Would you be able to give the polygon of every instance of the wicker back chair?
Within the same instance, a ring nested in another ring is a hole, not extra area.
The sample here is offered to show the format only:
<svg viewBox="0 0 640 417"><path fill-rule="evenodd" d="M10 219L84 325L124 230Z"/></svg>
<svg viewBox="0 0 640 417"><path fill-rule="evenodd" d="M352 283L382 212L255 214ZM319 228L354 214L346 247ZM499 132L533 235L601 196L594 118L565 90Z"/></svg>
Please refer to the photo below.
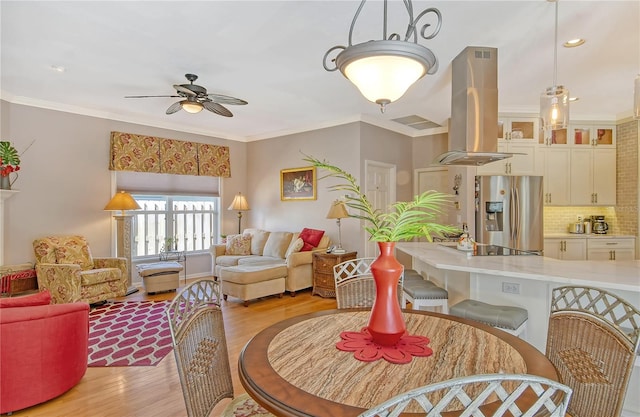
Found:
<svg viewBox="0 0 640 417"><path fill-rule="evenodd" d="M395 417L406 411L429 417L440 417L443 412L454 410L464 410L463 415L477 417L502 416L507 415L507 410L514 417L543 415L553 417L564 417L571 395L571 388L557 382L539 376L519 374L485 374L457 378L421 387L396 396L363 413L358 417ZM481 407L486 403L492 403L488 406Z"/></svg>
<svg viewBox="0 0 640 417"><path fill-rule="evenodd" d="M185 287L174 299L166 310L173 342L175 358L188 416L193 417L208 417L216 404L225 398L233 398L233 388L222 313L220 306L219 282L208 280L199 280ZM272 416L268 412L253 401L248 395L244 394L231 402L221 416L233 416L236 409L253 410L248 416Z"/></svg>
<svg viewBox="0 0 640 417"><path fill-rule="evenodd" d="M370 268L371 264L376 258L371 257L369 258L358 258L340 263L333 267L336 291L337 309L363 308L372 307L376 296L376 286ZM401 306L404 307L403 292L403 276L401 276L398 285L398 300Z"/></svg>
<svg viewBox="0 0 640 417"><path fill-rule="evenodd" d="M574 395L568 411L574 417L615 417L620 415L629 380L637 354L640 331L640 311L630 304L616 295L600 289L589 287L564 286L553 290L546 350L546 355L556 367L562 381L573 389Z"/></svg>

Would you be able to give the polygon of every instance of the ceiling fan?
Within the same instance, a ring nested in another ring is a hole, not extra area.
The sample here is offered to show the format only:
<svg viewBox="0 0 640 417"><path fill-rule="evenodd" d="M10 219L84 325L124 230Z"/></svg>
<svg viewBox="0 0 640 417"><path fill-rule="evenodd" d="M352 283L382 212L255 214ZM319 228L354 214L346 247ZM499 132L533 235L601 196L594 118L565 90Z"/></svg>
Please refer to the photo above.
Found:
<svg viewBox="0 0 640 417"><path fill-rule="evenodd" d="M233 114L222 104L233 105L246 105L247 101L224 95L212 93L207 93L206 88L192 83L199 78L194 74L185 74L185 76L190 83L188 84L172 85L176 90L177 95L134 96L125 96L125 98L141 98L170 97L183 98L185 99L174 103L166 110L166 114L172 114L182 109L190 113L197 113L204 109L225 117L233 117Z"/></svg>

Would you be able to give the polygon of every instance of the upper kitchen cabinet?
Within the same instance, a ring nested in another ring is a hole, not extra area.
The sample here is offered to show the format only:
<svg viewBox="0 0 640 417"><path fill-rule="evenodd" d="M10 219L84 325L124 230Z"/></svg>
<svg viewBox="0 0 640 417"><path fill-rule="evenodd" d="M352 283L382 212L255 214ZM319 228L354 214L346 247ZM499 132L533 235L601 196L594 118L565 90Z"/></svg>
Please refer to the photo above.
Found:
<svg viewBox="0 0 640 417"><path fill-rule="evenodd" d="M599 145L594 147L575 147L571 149L570 178L570 199L571 205L580 205L584 206L593 205L599 205L612 206L616 204L616 150L609 148L600 148Z"/></svg>
<svg viewBox="0 0 640 417"><path fill-rule="evenodd" d="M539 119L536 117L504 117L499 115L498 120L498 140L509 141L526 141L534 143L537 143L538 139Z"/></svg>
<svg viewBox="0 0 640 417"><path fill-rule="evenodd" d="M564 128L562 129L552 130L546 134L543 129L540 129L539 134L539 143L542 145L548 146L569 145L569 138L568 129Z"/></svg>
<svg viewBox="0 0 640 417"><path fill-rule="evenodd" d="M477 175L536 175L536 158L538 118L507 118L499 116L498 129L498 141L497 148L498 152L513 153L513 157L481 166L477 168Z"/></svg>
<svg viewBox="0 0 640 417"><path fill-rule="evenodd" d="M571 123L570 128L571 136L570 134L571 144L573 145L585 147L615 148L616 145L615 140L615 124L601 123Z"/></svg>

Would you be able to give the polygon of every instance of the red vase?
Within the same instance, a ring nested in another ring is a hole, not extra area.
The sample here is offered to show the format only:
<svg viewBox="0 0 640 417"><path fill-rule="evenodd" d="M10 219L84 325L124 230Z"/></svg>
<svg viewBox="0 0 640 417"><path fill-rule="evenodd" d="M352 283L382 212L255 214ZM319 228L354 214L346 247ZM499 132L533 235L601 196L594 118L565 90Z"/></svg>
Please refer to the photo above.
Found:
<svg viewBox="0 0 640 417"><path fill-rule="evenodd" d="M367 328L375 343L385 346L394 346L406 332L406 326L398 300L397 287L403 268L394 255L395 242L377 242L381 253L371 265L371 270L376 286L376 297L371 312Z"/></svg>

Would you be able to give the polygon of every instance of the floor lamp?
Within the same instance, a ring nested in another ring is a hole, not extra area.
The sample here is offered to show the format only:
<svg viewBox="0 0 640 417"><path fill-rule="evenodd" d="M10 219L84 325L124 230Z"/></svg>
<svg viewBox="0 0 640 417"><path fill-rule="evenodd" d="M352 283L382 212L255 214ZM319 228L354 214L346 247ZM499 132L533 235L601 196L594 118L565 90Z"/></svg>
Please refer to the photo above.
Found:
<svg viewBox="0 0 640 417"><path fill-rule="evenodd" d="M129 214L125 214L125 210L137 210L141 208L133 197L128 193L124 191L120 191L113 196L109 203L105 206L104 210L109 211L120 211L120 215L114 215L117 223L117 235L116 256L126 258L127 270L128 274L127 281L128 287L126 295L129 295L138 291L138 289L132 285L132 238L133 226L132 228L133 215Z"/></svg>
<svg viewBox="0 0 640 417"><path fill-rule="evenodd" d="M231 204L228 208L228 210L238 210L238 234L242 233L241 232L241 224L242 212L245 211L250 210L248 203L244 195L239 192L234 198L233 202Z"/></svg>
<svg viewBox="0 0 640 417"><path fill-rule="evenodd" d="M347 252L341 247L341 219L349 217L345 204L341 200L337 200L333 202L327 215L327 219L335 219L338 227L339 233L339 237L338 246L331 253L338 254L342 254Z"/></svg>

